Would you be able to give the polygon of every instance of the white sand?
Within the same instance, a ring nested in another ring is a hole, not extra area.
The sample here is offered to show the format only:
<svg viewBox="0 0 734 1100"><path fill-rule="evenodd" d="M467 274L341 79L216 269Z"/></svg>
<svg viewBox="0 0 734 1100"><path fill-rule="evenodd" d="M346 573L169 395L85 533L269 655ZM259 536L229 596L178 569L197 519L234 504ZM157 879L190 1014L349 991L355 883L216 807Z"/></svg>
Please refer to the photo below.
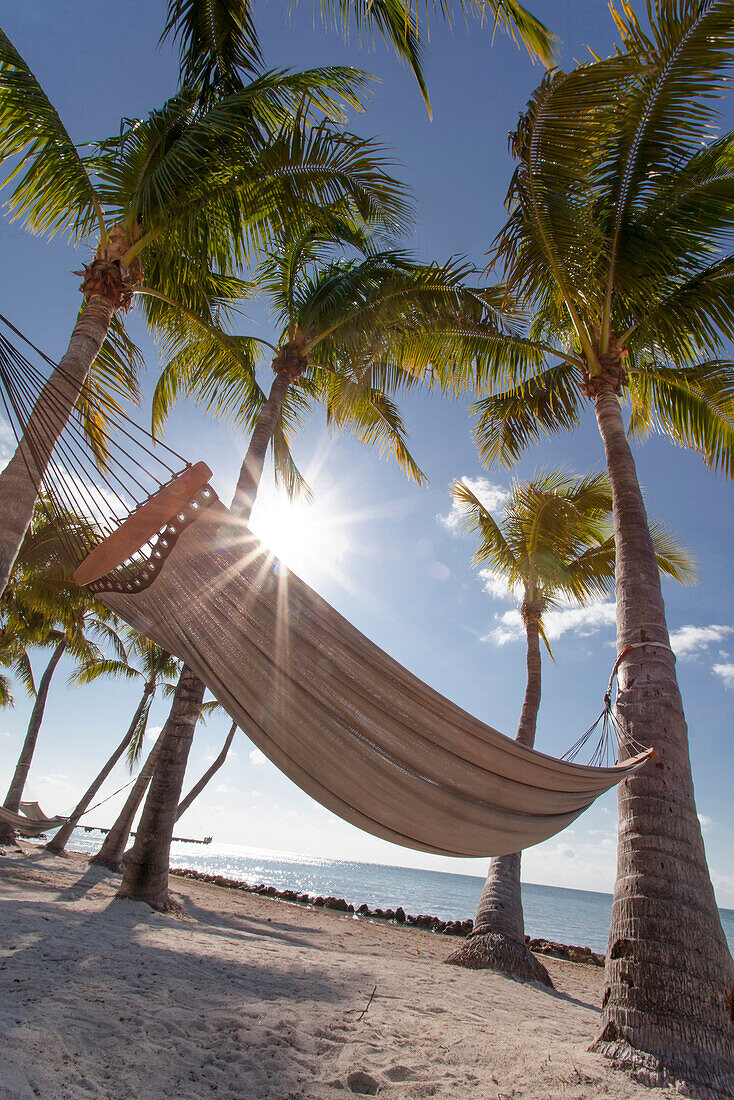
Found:
<svg viewBox="0 0 734 1100"><path fill-rule="evenodd" d="M457 941L418 929L387 925L177 878L171 884L191 918L185 921L155 913L146 905L112 900L118 878L75 858L59 860L33 851L0 858L0 1100L110 1100L219 1097L223 1100L333 1100L353 1094L347 1078L361 1070L379 1083L379 1094L394 1100L434 1097L456 1100L585 1100L590 1097L664 1099L673 1091L645 1089L585 1049L595 1034L602 983L601 969L543 958L560 992L553 994L493 974L443 966L441 961ZM366 1013L359 1019L375 986L377 991Z"/></svg>

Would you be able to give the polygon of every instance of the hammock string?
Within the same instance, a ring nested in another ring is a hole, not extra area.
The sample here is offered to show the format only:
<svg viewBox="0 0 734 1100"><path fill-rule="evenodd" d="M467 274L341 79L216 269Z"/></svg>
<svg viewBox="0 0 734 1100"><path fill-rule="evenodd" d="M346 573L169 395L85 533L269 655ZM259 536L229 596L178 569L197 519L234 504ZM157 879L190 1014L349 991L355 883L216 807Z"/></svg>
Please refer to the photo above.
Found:
<svg viewBox="0 0 734 1100"><path fill-rule="evenodd" d="M0 332L0 395L8 424L18 444L24 442L23 454L30 477L36 479L37 471L43 471L40 479L41 503L71 559L77 566L158 492L192 466L189 461L128 418L113 398L99 394L88 380L83 383L74 410L68 415L69 403L61 388L65 380L77 387L70 374L58 365L1 314L0 321L56 373L53 382ZM106 583L96 586L100 589L119 588L129 591L140 590L149 584L181 531L196 515L190 511L175 529L153 535L110 573ZM93 446L84 423L83 402L104 413L105 424L97 427L97 446ZM193 508L206 506L215 494L203 492ZM49 444L54 437L58 437L52 449Z"/></svg>
<svg viewBox="0 0 734 1100"><path fill-rule="evenodd" d="M642 752L646 748L627 731L622 729L617 719L612 701L613 686L620 664L633 651L648 646L653 646L673 652L667 644L654 641L644 641L628 645L618 656L613 667L604 697L604 707L595 721L589 728L560 759L567 761L574 761L581 751L591 741L597 728L601 727L588 762L590 766L612 766L618 762L618 748L622 743L629 751L629 756Z"/></svg>

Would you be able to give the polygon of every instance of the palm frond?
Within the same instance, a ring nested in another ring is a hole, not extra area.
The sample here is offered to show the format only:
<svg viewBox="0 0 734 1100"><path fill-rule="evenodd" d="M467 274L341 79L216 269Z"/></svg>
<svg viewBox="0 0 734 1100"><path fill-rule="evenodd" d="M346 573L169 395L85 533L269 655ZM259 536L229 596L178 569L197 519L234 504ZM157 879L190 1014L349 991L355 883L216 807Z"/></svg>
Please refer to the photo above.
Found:
<svg viewBox="0 0 734 1100"><path fill-rule="evenodd" d="M225 95L240 90L243 84L241 73L254 74L262 67L263 57L252 15L251 0L169 0L166 24L160 38L161 43L170 38L179 45L180 79L182 84L198 89L204 102L214 94Z"/></svg>
<svg viewBox="0 0 734 1100"><path fill-rule="evenodd" d="M4 32L0 28L0 162L14 157L15 163L0 185L15 184L6 205L15 219L20 219L31 232L53 237L57 232L68 232L71 239L78 240L86 235L96 222L104 235L104 220L99 199L91 182L87 160L80 155L56 111L28 66Z"/></svg>
<svg viewBox="0 0 734 1100"><path fill-rule="evenodd" d="M734 477L734 364L726 361L711 361L689 368L672 368L650 364L628 378L632 412L629 429L633 435L642 436L651 430L663 432L679 445L696 450L710 469L723 473L729 478Z"/></svg>
<svg viewBox="0 0 734 1100"><path fill-rule="evenodd" d="M577 426L579 419L579 385L581 378L578 368L567 363L561 363L537 374L528 380L503 393L494 394L475 403L469 409L476 417L474 436L483 461L488 464L498 461L505 465L513 465L528 447L546 437L550 437Z"/></svg>

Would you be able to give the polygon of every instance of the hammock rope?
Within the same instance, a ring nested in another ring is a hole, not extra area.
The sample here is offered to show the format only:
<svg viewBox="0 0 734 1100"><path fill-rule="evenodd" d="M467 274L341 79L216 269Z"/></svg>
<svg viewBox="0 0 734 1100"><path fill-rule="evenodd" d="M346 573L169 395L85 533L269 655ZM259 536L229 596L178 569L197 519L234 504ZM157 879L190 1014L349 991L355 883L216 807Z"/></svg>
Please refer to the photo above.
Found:
<svg viewBox="0 0 734 1100"><path fill-rule="evenodd" d="M497 856L514 852L552 837L576 819L597 797L643 766L653 753L651 749L613 766L589 767L524 747L472 716L428 686L382 651L269 552L239 519L218 501L204 463L192 465L145 433L108 400L105 408L111 427L102 454L92 452L78 405L51 456L42 483L61 533L81 503L90 528L66 536L80 564L75 574L110 610L185 663L196 673L255 745L299 787L341 818L376 836L410 848L452 856ZM51 384L4 337L0 338L0 381L9 395L4 407L13 411L15 434L22 439L34 393L55 400ZM117 426L125 433L124 449L110 436ZM164 459L142 478L139 465ZM589 742L605 712L580 742ZM98 400L91 386L84 398Z"/></svg>
<svg viewBox="0 0 734 1100"><path fill-rule="evenodd" d="M613 667L604 697L604 707L595 721L561 758L570 762L575 760L592 739L598 727L601 726L597 739L593 746L588 762L592 766L612 766L618 763L619 747L624 744L628 757L646 751L645 747L626 730L622 729L616 717L612 699L613 685L622 661L633 651L648 646L661 648L673 653L671 647L665 643L653 641L643 641L628 645L618 656Z"/></svg>
<svg viewBox="0 0 734 1100"><path fill-rule="evenodd" d="M77 566L128 520L139 513L157 493L178 481L193 466L183 456L142 429L110 398L102 397L88 381L81 386L80 398L54 446L50 461L43 460L44 443L55 434L54 416L66 415L67 405L59 387L66 381L71 385L71 377L1 314L0 321L26 344L52 372L52 381L0 332L0 399L16 442L25 444L23 451L29 476L35 478L33 467L40 472L41 503L55 526L70 558ZM162 523L102 580L88 586L94 591L140 591L152 582L181 531L215 495L206 484L201 484L198 497L173 529L163 530L168 524ZM94 450L84 424L82 404L101 407L107 422ZM81 524L68 522L70 514L84 520Z"/></svg>

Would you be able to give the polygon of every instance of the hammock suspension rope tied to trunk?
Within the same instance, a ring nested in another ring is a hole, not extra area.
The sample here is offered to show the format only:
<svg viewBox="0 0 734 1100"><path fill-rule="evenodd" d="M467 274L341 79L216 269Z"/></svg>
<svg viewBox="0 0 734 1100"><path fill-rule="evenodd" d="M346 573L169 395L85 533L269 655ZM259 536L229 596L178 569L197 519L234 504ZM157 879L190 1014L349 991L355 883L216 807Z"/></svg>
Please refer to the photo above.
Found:
<svg viewBox="0 0 734 1100"><path fill-rule="evenodd" d="M618 656L613 667L604 697L604 706L598 718L560 759L571 761L575 760L592 739L597 729L601 727L596 741L592 746L592 751L588 761L591 766L609 766L617 763L619 746L623 745L629 758L648 750L626 730L622 730L616 717L612 700L613 684L622 661L635 650L649 646L661 648L673 653L671 647L666 643L654 641L643 641L629 644ZM656 755L652 750L651 758Z"/></svg>
<svg viewBox="0 0 734 1100"><path fill-rule="evenodd" d="M209 482L211 474L205 463L191 464L133 423L111 399L102 402L109 426L91 448L85 433L84 406L100 400L92 381L82 387L82 397L55 447L49 432L53 416L38 415L38 396L54 410L54 384L64 385L64 376L42 352L22 338L54 373L51 382L0 334L0 375L4 406L15 433L27 445L29 473L48 464L40 480L44 501L77 568L76 577L127 623L188 664L255 745L299 787L337 815L369 833L409 848L446 855L487 857L512 853L551 837L573 822L596 798L641 767L654 755L649 749L614 766L588 766L554 758L511 740L440 695L377 647L306 584L277 561L240 520L221 504ZM577 755L599 724L614 722L609 701L593 728L569 752ZM84 518L81 525L70 522L69 511ZM607 761L595 747L594 761Z"/></svg>

